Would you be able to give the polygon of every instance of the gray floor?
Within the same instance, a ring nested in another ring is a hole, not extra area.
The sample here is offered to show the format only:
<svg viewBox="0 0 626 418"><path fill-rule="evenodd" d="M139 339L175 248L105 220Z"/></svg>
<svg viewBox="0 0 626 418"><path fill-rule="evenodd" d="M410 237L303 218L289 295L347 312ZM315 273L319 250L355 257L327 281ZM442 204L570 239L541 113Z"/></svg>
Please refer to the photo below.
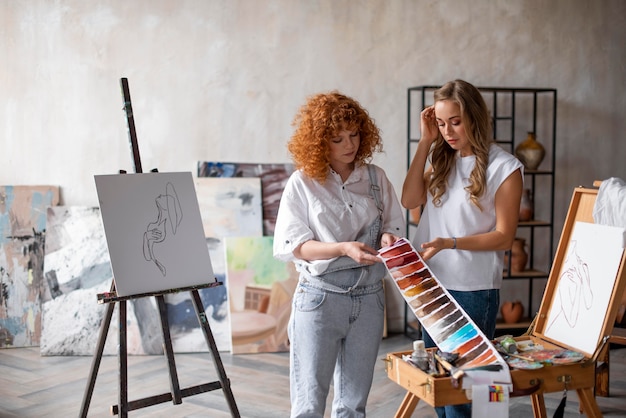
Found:
<svg viewBox="0 0 626 418"><path fill-rule="evenodd" d="M38 348L0 349L0 417L79 417L93 357L40 357ZM230 380L237 405L242 417L263 418L287 417L289 409L288 364L288 353L277 353L234 355L222 353L221 358ZM170 402L129 412L131 417L230 417L230 411L220 390L183 398L183 404L174 405ZM169 392L169 377L165 358L161 356L130 356L128 360L129 384L129 399L132 400ZM610 397L596 397L603 416L626 417L626 348L615 347L611 350L610 371ZM111 405L118 402L118 356L110 356L102 359L89 409L89 417L109 417ZM368 404L368 417L379 418L393 417L405 393L403 389L388 378L382 360L376 367L375 379ZM209 353L179 354L175 356L180 383L183 388L216 380L216 373ZM410 350L411 340L403 335L394 335L383 340L380 351L381 360L389 352ZM529 397L512 398L509 417L533 417ZM565 417L579 417L578 402L575 392L569 391ZM548 416L552 416L562 394L547 394L545 398ZM434 410L428 404L420 403L413 417L435 418Z"/></svg>

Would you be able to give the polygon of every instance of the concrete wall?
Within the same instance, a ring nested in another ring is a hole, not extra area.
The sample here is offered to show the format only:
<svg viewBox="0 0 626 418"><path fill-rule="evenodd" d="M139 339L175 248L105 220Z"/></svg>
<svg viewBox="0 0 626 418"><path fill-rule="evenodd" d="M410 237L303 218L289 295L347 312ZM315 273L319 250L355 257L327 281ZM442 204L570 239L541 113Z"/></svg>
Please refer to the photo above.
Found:
<svg viewBox="0 0 626 418"><path fill-rule="evenodd" d="M60 184L63 205L98 205L93 176L133 169L119 84L121 76L129 79L143 168L163 171L193 171L198 160L257 162L288 162L285 144L290 135L293 115L309 94L336 88L358 99L368 109L383 131L386 152L375 159L388 173L399 192L406 170L407 88L462 78L481 86L549 87L558 89L555 235L558 239L573 188L610 177L626 178L626 101L624 93L626 70L626 3L621 0L368 0L244 0L132 1L33 0L0 2L0 98L0 184Z"/></svg>

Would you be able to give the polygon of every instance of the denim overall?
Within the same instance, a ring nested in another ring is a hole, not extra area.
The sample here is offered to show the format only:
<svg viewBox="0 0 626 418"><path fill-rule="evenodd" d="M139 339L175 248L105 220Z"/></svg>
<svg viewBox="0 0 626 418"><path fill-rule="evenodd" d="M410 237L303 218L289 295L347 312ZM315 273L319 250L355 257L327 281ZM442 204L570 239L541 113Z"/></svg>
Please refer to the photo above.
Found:
<svg viewBox="0 0 626 418"><path fill-rule="evenodd" d="M384 296L382 280L386 273L383 262L365 267L346 256L334 260L323 274L314 276L305 271L300 272L299 283L294 295L292 310L288 330L291 343L290 362L291 417L323 418L331 381L334 376L334 394L332 417L365 417L366 404L372 381L384 324ZM369 166L371 190L380 214L366 232L356 240L378 249L382 224L382 211L374 169Z"/></svg>

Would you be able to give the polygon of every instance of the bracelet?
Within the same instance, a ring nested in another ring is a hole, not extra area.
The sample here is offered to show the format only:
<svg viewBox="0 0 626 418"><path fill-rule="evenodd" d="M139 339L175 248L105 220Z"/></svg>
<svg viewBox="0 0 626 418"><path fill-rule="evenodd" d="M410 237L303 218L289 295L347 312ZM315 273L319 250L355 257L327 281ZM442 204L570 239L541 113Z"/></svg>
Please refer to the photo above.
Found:
<svg viewBox="0 0 626 418"><path fill-rule="evenodd" d="M457 247L457 241L456 237L452 237L453 243L453 245L451 249L456 249Z"/></svg>

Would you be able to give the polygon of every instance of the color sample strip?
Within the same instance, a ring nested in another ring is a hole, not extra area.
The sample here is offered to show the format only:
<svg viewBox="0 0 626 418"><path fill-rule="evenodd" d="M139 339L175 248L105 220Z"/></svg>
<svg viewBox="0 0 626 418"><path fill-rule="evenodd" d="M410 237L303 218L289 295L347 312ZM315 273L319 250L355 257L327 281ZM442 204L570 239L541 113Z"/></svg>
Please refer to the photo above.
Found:
<svg viewBox="0 0 626 418"><path fill-rule="evenodd" d="M413 311L423 327L433 339L438 348L443 352L456 353L459 357L456 364L459 368L468 369L498 363L502 364L505 369L506 364L493 345L441 284L409 241L403 238L392 245L379 250L379 255L383 260L395 284L409 306Z"/></svg>

